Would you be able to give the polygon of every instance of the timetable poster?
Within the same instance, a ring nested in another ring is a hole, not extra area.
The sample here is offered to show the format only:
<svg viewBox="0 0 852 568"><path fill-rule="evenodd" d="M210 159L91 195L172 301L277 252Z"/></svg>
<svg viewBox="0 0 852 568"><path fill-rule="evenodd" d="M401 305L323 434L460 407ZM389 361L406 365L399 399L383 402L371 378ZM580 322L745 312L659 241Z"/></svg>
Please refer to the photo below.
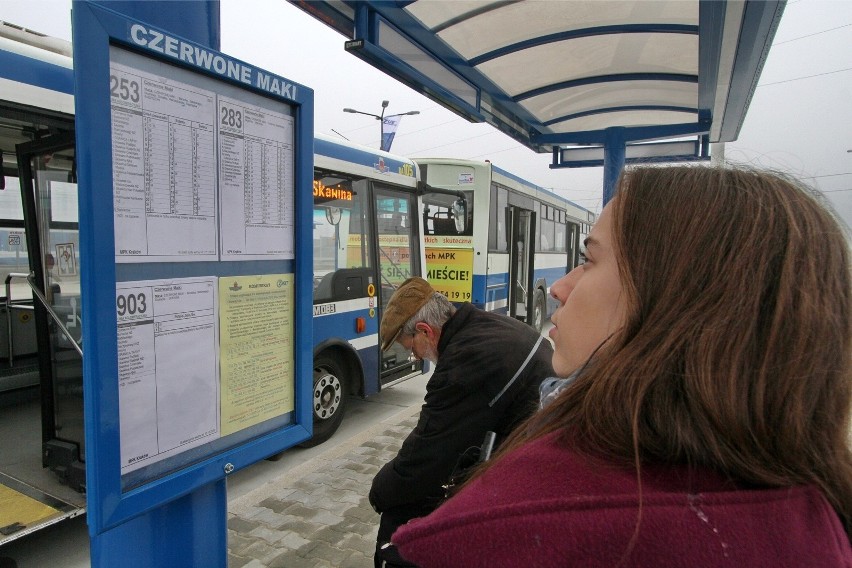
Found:
<svg viewBox="0 0 852 568"><path fill-rule="evenodd" d="M220 314L220 356L222 405L221 418L221 434L225 436L294 410L294 347L293 340L294 288L292 274L222 277L219 282Z"/></svg>
<svg viewBox="0 0 852 568"><path fill-rule="evenodd" d="M110 88L113 165L113 191L116 262L176 262L218 260L217 244L215 123L216 119L216 97L215 92L110 60ZM139 56L125 54L130 61Z"/></svg>
<svg viewBox="0 0 852 568"><path fill-rule="evenodd" d="M294 122L292 117L243 101L219 96L218 103L219 175L220 183L222 260L294 259Z"/></svg>
<svg viewBox="0 0 852 568"><path fill-rule="evenodd" d="M121 470L123 474L219 438L218 329L217 277L200 277L165 280L119 282L116 286L116 298Z"/></svg>

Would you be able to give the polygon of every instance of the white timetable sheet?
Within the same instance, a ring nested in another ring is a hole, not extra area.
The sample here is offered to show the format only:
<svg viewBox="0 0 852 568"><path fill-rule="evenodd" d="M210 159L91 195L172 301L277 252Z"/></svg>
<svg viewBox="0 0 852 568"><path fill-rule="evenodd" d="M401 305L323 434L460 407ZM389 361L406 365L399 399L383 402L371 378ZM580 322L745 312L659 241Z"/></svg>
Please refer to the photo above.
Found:
<svg viewBox="0 0 852 568"><path fill-rule="evenodd" d="M216 439L219 435L220 401L218 363L218 282L216 276L178 279L122 282L116 284L116 294L121 470L123 474Z"/></svg>
<svg viewBox="0 0 852 568"><path fill-rule="evenodd" d="M112 125L113 185L116 262L189 261L218 259L217 242L215 136L216 98L214 92L111 61L110 66L110 91Z"/></svg>
<svg viewBox="0 0 852 568"><path fill-rule="evenodd" d="M290 116L244 102L219 96L218 103L219 176L222 218L221 247L222 260L247 260L277 258L293 259L294 255L294 121Z"/></svg>

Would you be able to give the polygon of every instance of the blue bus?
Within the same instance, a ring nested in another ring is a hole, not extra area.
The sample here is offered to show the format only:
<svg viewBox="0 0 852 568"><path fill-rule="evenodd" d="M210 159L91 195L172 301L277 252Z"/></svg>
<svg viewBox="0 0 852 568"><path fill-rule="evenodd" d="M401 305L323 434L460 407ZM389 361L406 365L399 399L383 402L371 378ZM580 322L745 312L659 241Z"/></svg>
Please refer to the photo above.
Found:
<svg viewBox="0 0 852 568"><path fill-rule="evenodd" d="M397 345L382 354L379 349L379 322L390 295L408 277L422 274L423 258L422 239L417 214L418 181L416 165L410 160L387 153L317 135L314 146L314 319L314 440L323 439L334 431L342 418L346 398L339 396L340 392L367 396L377 393L382 388L422 373L422 363L409 361L409 353Z"/></svg>

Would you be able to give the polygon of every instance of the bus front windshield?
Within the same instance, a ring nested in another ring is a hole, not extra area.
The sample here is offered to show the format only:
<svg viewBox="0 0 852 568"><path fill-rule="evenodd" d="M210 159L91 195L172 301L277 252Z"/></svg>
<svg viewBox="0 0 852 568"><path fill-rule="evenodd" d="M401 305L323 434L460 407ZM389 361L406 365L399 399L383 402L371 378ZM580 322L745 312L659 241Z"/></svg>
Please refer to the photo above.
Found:
<svg viewBox="0 0 852 568"><path fill-rule="evenodd" d="M366 269L372 266L369 249L370 220L366 214L368 209L366 180L348 178L338 175L318 171L314 177L313 237L314 267L313 275L314 303L333 301L333 291L331 281L335 272L342 269Z"/></svg>

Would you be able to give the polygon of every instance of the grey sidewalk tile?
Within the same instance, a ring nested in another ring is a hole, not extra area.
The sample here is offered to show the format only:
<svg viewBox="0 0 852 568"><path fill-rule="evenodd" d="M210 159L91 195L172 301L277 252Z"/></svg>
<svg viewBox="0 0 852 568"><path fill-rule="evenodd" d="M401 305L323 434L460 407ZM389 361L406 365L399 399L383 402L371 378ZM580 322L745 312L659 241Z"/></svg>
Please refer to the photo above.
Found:
<svg viewBox="0 0 852 568"><path fill-rule="evenodd" d="M377 458L373 456L367 456L362 463L366 465L371 465L376 467L376 472L387 463L387 460L382 460Z"/></svg>
<svg viewBox="0 0 852 568"><path fill-rule="evenodd" d="M279 542L278 545L292 551L294 551L313 543L313 539L304 538L302 535L290 532L286 534Z"/></svg>
<svg viewBox="0 0 852 568"><path fill-rule="evenodd" d="M256 538L248 536L247 534L238 534L232 531L229 531L227 544L228 546L228 551L236 555L250 559L251 557L250 553L246 552L255 542Z"/></svg>
<svg viewBox="0 0 852 568"><path fill-rule="evenodd" d="M282 512L290 515L307 519L310 519L315 512L315 510L304 505L300 503L296 502L286 507Z"/></svg>
<svg viewBox="0 0 852 568"><path fill-rule="evenodd" d="M336 489L348 491L358 494L366 495L369 491L371 483L366 485L364 483L341 477L337 477L328 485Z"/></svg>
<svg viewBox="0 0 852 568"><path fill-rule="evenodd" d="M264 526L259 526L249 531L248 536L256 539L258 538L263 540L276 548L280 540L287 534L277 530L273 530Z"/></svg>
<svg viewBox="0 0 852 568"><path fill-rule="evenodd" d="M283 522L282 518L283 514L276 513L270 509L266 508L259 508L259 510L254 514L250 516L248 520L263 524L272 528L280 528Z"/></svg>
<svg viewBox="0 0 852 568"><path fill-rule="evenodd" d="M258 522L246 520L240 517L233 516L229 516L227 523L228 530L237 533L247 533L260 525Z"/></svg>
<svg viewBox="0 0 852 568"><path fill-rule="evenodd" d="M331 563L334 566L339 566L347 557L351 555L351 552L341 550L324 542L319 542L315 548L305 557L308 558L319 558Z"/></svg>
<svg viewBox="0 0 852 568"><path fill-rule="evenodd" d="M342 549L347 549L356 551L365 556L369 556L371 561L375 550L376 542L376 537L369 538L365 536L349 534L344 537L339 546Z"/></svg>
<svg viewBox="0 0 852 568"><path fill-rule="evenodd" d="M282 515L282 522L278 530L283 531L297 535L302 538L310 541L315 533L323 528L315 523L308 521L301 517L297 517L292 515Z"/></svg>
<svg viewBox="0 0 852 568"><path fill-rule="evenodd" d="M313 516L309 518L310 521L321 525L334 526L344 521L343 515L332 513L323 509L321 509L314 512Z"/></svg>
<svg viewBox="0 0 852 568"><path fill-rule="evenodd" d="M372 535L373 540L378 533L378 517L377 515L375 524L371 525L353 517L349 517L342 523L335 528L341 531L364 536Z"/></svg>
<svg viewBox="0 0 852 568"><path fill-rule="evenodd" d="M295 553L287 552L275 558L268 564L268 568L318 568L323 565L320 559L312 558L306 558L298 556Z"/></svg>
<svg viewBox="0 0 852 568"><path fill-rule="evenodd" d="M343 561L338 568L373 568L374 564L372 554L368 556L355 552Z"/></svg>
<svg viewBox="0 0 852 568"><path fill-rule="evenodd" d="M229 552L228 555L228 568L243 568L250 562L255 560L237 556Z"/></svg>
<svg viewBox="0 0 852 568"><path fill-rule="evenodd" d="M245 549L241 554L243 556L255 559L263 563L264 565L280 554L281 549L274 547L262 540L258 539Z"/></svg>
<svg viewBox="0 0 852 568"><path fill-rule="evenodd" d="M340 529L340 525L338 523L337 525L321 527L313 536L313 540L317 542L321 541L333 545L344 540L348 533Z"/></svg>
<svg viewBox="0 0 852 568"><path fill-rule="evenodd" d="M256 515L263 511L264 508L256 504L246 507L242 510L240 514L233 514L229 512L230 516L236 517L244 519L252 519Z"/></svg>
<svg viewBox="0 0 852 568"><path fill-rule="evenodd" d="M347 518L353 518L365 523L373 523L378 524L379 520L379 516L366 502L364 505L352 507L343 512L343 516Z"/></svg>

